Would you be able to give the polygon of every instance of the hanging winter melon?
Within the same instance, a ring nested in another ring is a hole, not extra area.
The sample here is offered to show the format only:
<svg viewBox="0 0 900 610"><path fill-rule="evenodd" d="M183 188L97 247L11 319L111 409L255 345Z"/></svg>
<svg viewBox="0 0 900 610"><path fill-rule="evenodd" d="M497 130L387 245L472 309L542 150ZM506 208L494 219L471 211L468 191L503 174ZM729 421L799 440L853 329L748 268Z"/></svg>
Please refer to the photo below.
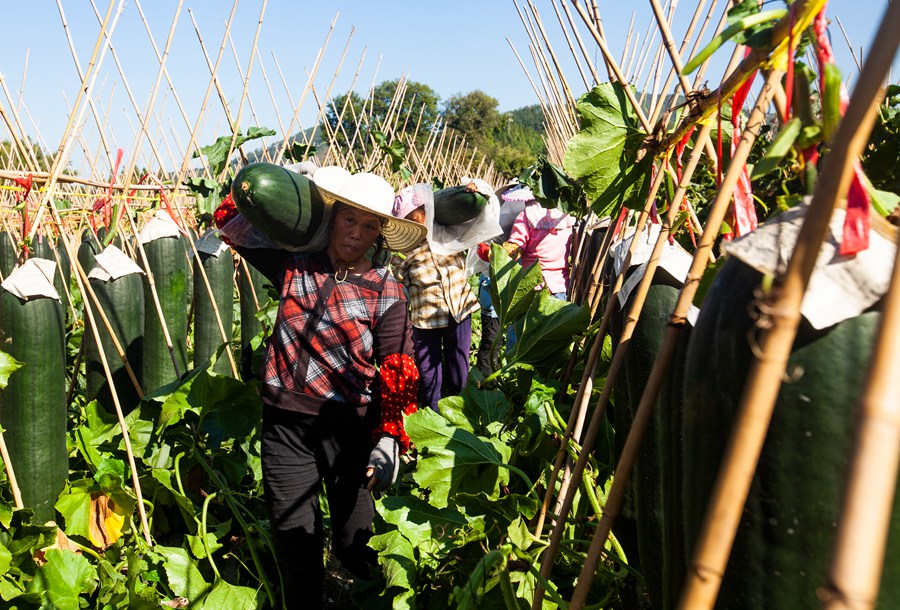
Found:
<svg viewBox="0 0 900 610"><path fill-rule="evenodd" d="M231 349L231 340L234 312L234 261L231 249L209 232L197 244L199 259L194 257L194 368L203 366L223 344L223 340L213 307L217 309L223 328L228 338L227 349ZM224 375L231 375L232 371L228 355L223 352L212 368L214 372ZM214 297L211 301L199 270L201 263Z"/></svg>
<svg viewBox="0 0 900 610"><path fill-rule="evenodd" d="M59 299L50 295L54 289L47 277L52 277L56 263L49 263L43 272L36 268L45 261L30 260L15 270L0 288L0 338L5 352L25 365L10 375L7 387L0 391L0 423L6 431L5 439L25 506L34 510L35 520L42 523L55 517L54 505L68 478L66 431L67 423L65 329L63 309ZM42 293L32 291L20 292L8 282L20 280L25 275L29 275Z"/></svg>
<svg viewBox="0 0 900 610"><path fill-rule="evenodd" d="M854 410L872 350L880 314L876 308L819 331L803 319L797 334L772 419L721 588L717 607L786 609L821 608L816 591L825 581L841 504L844 478L853 439ZM706 296L688 348L684 381L684 413L682 425L684 440L683 482L686 535L690 545L695 542L744 388L745 377L752 360L751 343L757 335L750 313L762 275L735 258L725 262ZM882 578L879 608L900 608L900 513L895 507Z"/></svg>

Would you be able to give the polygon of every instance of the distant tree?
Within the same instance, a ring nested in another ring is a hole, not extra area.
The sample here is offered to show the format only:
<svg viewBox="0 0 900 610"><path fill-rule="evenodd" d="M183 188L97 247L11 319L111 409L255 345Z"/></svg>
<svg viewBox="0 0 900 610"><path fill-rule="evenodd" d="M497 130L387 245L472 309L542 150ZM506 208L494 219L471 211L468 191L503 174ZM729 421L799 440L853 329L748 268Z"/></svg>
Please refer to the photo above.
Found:
<svg viewBox="0 0 900 610"><path fill-rule="evenodd" d="M480 90L476 90L466 94L457 94L448 99L444 107L444 118L446 125L465 136L470 145L477 146L482 149L493 139L494 133L501 125L502 118L497 109L498 101Z"/></svg>
<svg viewBox="0 0 900 610"><path fill-rule="evenodd" d="M438 110L439 96L427 85L414 81L406 81L402 97L398 101L394 101L399 83L397 79L378 84L365 99L355 91L334 98L325 111L326 132L319 135L334 134L333 141L346 152L352 146L355 154L360 151L359 138L367 138L372 130L385 132L392 131L395 138L405 133L415 138L417 144L424 144L439 114Z"/></svg>

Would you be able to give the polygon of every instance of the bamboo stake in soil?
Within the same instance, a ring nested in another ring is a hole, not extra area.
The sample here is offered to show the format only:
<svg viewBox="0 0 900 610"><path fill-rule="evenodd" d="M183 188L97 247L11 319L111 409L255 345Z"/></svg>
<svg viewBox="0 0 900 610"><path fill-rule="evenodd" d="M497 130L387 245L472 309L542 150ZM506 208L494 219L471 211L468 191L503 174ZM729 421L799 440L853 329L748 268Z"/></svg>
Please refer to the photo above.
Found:
<svg viewBox="0 0 900 610"><path fill-rule="evenodd" d="M786 271L767 296L764 306L769 313L770 328L762 330L730 438L690 566L679 607L686 610L711 608L714 604L780 387L800 319L800 306L836 204L846 196L855 162L863 151L874 122L881 97L881 84L887 73L900 40L900 3L890 3L887 9L845 115L838 129L824 164ZM846 584L839 577L835 582L847 587L843 592L853 594L860 580L849 576ZM859 544L861 540L853 539L849 545ZM846 538L838 546L846 544Z"/></svg>
<svg viewBox="0 0 900 610"><path fill-rule="evenodd" d="M848 470L840 521L822 606L828 610L854 610L876 607L891 517L900 457L900 379L896 372L900 366L900 248L898 248L880 327L876 333L877 341L872 357L868 379L859 403L855 447Z"/></svg>
<svg viewBox="0 0 900 610"><path fill-rule="evenodd" d="M779 73L770 76L757 101L709 214L704 232L696 252L686 281L680 292L676 307L636 410L616 468L612 486L607 497L602 516L595 532L570 605L573 610L582 608L587 598L588 589L580 583L588 584L592 579L608 536L624 502L626 488L631 477L664 376L669 367L680 334L687 319L687 313L699 283L691 280L702 276L732 197L732 193L765 118L765 111L771 99L773 87L780 77ZM662 232L666 234L683 199L703 147L703 141L709 138L712 122L707 122L702 128L670 207L670 213ZM661 241L657 241L641 283L651 283L661 252ZM635 317L633 308L628 317Z"/></svg>

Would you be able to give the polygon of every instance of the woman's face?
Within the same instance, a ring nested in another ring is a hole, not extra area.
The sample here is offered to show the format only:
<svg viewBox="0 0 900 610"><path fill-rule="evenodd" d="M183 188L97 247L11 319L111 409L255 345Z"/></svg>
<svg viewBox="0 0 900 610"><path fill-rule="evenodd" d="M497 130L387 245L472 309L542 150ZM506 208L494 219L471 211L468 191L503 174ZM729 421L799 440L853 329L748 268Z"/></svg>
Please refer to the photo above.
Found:
<svg viewBox="0 0 900 610"><path fill-rule="evenodd" d="M381 227L380 217L350 206L340 205L336 210L329 234L329 249L335 258L351 263L357 261L362 258L373 244L380 233Z"/></svg>

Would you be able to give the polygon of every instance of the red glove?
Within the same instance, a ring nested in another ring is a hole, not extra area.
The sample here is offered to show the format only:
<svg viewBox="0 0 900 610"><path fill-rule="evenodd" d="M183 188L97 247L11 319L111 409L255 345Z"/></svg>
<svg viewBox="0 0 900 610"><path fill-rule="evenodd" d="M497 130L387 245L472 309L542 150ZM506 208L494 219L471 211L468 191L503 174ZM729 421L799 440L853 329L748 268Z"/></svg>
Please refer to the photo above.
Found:
<svg viewBox="0 0 900 610"><path fill-rule="evenodd" d="M409 449L411 442L405 431L404 422L404 417L416 411L416 404L419 378L419 372L412 357L400 353L388 355L380 365L382 405L382 422L373 432L374 441L386 434L396 437L400 446L400 451L402 455Z"/></svg>
<svg viewBox="0 0 900 610"><path fill-rule="evenodd" d="M476 251L477 256L482 260L489 263L490 257L490 246L487 242L483 242L478 245Z"/></svg>

